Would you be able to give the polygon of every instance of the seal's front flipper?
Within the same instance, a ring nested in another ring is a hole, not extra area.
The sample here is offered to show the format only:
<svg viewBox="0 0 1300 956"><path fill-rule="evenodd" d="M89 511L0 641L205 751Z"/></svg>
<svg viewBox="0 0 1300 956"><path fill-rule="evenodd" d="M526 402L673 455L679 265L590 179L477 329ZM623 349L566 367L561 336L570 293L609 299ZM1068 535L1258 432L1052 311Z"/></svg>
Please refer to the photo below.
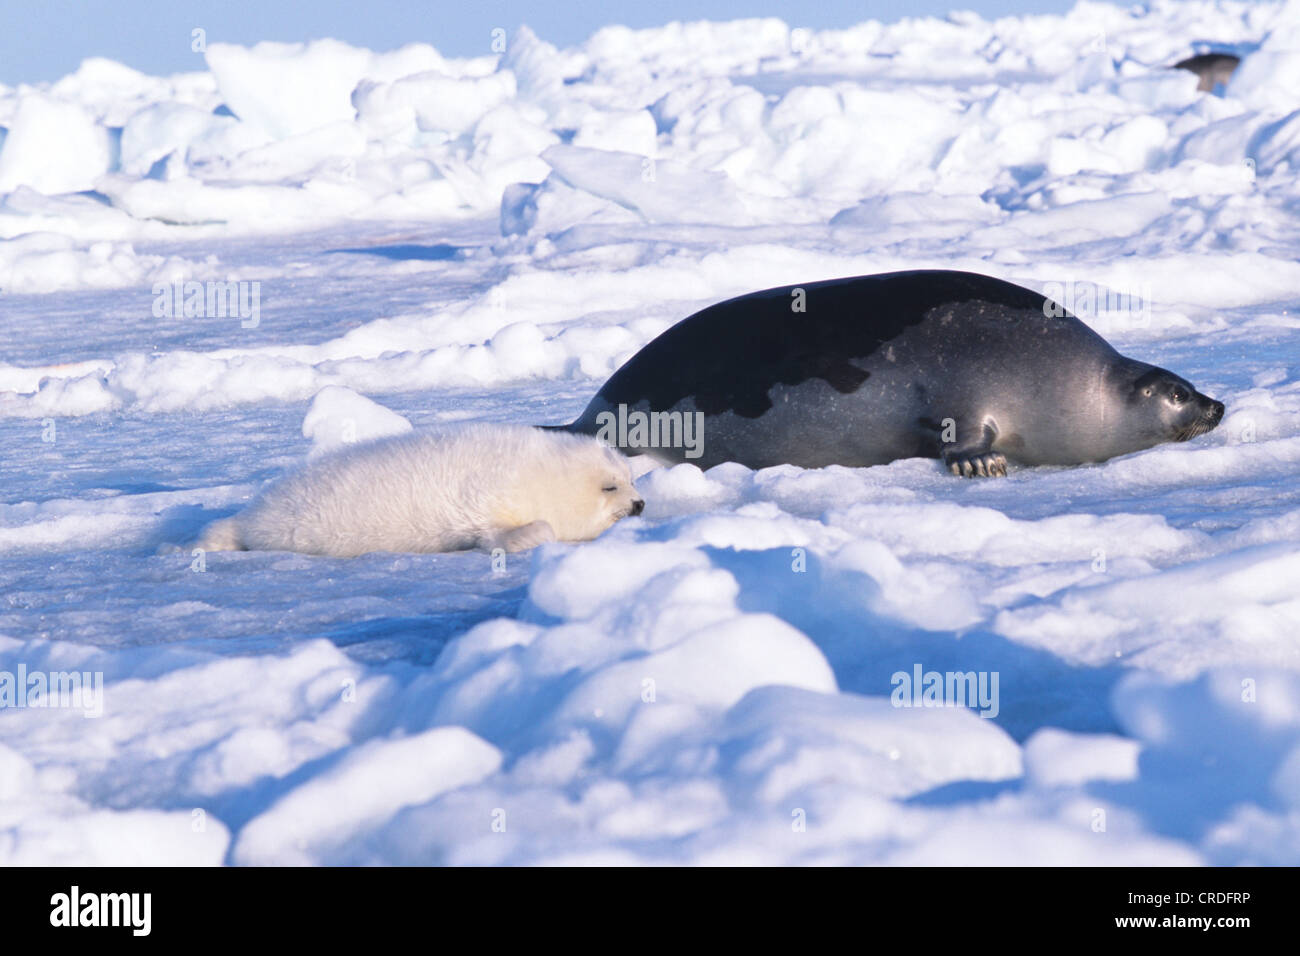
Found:
<svg viewBox="0 0 1300 956"><path fill-rule="evenodd" d="M551 525L542 519L522 526L498 533L484 543L489 551L498 547L508 552L517 552L527 550L545 543L557 541L557 537Z"/></svg>
<svg viewBox="0 0 1300 956"><path fill-rule="evenodd" d="M1005 477L1007 473L1007 459L1000 453L990 452L986 454L962 456L945 455L945 461L950 471L955 475L961 477Z"/></svg>
<svg viewBox="0 0 1300 956"><path fill-rule="evenodd" d="M998 433L992 422L987 420L975 428L971 440L964 442L960 440L962 429L958 428L959 440L944 447L942 457L945 464L953 474L959 477L1005 477L1007 473L1007 458L991 449Z"/></svg>
<svg viewBox="0 0 1300 956"><path fill-rule="evenodd" d="M232 517L212 522L202 529L197 541L190 545L190 549L201 549L205 551L234 551L245 550L241 537L238 523Z"/></svg>

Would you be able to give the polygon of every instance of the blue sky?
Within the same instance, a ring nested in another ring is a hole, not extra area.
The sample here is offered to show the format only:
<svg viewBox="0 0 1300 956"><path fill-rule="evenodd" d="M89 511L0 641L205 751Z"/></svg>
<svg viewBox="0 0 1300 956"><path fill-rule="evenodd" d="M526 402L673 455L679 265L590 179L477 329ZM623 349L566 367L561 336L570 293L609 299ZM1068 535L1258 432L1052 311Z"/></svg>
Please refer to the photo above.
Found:
<svg viewBox="0 0 1300 956"><path fill-rule="evenodd" d="M49 81L71 72L86 56L107 56L149 73L162 74L205 68L201 56L191 51L191 29L202 26L209 40L249 44L263 39L293 41L330 36L375 49L389 49L414 41L429 42L450 56L486 54L492 28L528 24L542 37L563 46L579 42L600 26L615 23L649 27L677 19L733 19L748 16L777 16L795 26L819 28L845 26L869 19L896 20L906 15L943 14L952 9L973 9L987 17L1029 12L1064 12L1074 0L788 0L660 0L650 3L621 0L554 0L548 3L524 0L339 0L0 0L0 83Z"/></svg>

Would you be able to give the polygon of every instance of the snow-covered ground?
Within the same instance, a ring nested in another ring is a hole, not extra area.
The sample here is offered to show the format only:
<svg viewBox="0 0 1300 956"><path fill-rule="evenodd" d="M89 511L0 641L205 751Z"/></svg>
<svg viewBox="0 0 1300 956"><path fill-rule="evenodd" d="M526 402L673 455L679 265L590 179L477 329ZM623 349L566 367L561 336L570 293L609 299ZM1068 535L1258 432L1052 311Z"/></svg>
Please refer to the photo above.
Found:
<svg viewBox="0 0 1300 956"><path fill-rule="evenodd" d="M0 700L19 675L102 674L102 692L54 708L11 697L0 711L0 863L1300 863L1300 5L1190 1L1130 9L1083 2L1067 16L984 21L970 14L811 33L771 20L604 29L579 48L559 50L522 28L481 59L449 61L422 43L382 54L322 40L303 47L208 45L205 71L158 79L100 60L45 88L0 88ZM1084 468L1015 470L1007 480L956 481L931 460L861 470L677 466L639 479L648 509L589 544L549 546L496 567L485 553L334 560L279 553L158 554L240 503L312 448L409 423L570 421L609 373L661 330L711 301L769 286L920 266L975 270L1055 293L1127 354L1174 369L1229 407L1223 425L1205 437ZM984 707L898 707L897 677L967 671L997 690ZM1245 57L1223 95L1198 94L1194 75L1165 67L1212 44ZM209 283L229 283L234 315L208 305Z"/></svg>

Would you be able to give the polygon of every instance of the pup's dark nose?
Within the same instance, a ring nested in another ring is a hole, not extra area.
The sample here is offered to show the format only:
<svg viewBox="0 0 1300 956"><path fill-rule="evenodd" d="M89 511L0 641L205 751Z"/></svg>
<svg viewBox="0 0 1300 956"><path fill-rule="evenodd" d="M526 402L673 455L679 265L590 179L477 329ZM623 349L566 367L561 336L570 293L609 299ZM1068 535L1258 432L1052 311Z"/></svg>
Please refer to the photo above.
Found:
<svg viewBox="0 0 1300 956"><path fill-rule="evenodd" d="M645 506L645 501L642 499L637 499L632 503L631 510L631 514L634 516L640 515L643 511Z"/></svg>
<svg viewBox="0 0 1300 956"><path fill-rule="evenodd" d="M1219 423L1222 419L1225 413L1225 405L1221 402L1213 399L1210 404L1210 416L1215 424Z"/></svg>

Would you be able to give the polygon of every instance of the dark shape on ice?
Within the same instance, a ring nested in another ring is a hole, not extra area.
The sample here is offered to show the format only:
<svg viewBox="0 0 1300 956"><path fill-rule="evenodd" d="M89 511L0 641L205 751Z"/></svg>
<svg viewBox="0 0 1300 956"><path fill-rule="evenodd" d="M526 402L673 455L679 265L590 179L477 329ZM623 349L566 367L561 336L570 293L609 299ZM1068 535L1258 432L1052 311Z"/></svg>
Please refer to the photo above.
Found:
<svg viewBox="0 0 1300 956"><path fill-rule="evenodd" d="M352 248L343 248L326 250L327 254L340 253L372 255L396 261L445 261L457 258L464 248L444 243L429 245L407 244Z"/></svg>

